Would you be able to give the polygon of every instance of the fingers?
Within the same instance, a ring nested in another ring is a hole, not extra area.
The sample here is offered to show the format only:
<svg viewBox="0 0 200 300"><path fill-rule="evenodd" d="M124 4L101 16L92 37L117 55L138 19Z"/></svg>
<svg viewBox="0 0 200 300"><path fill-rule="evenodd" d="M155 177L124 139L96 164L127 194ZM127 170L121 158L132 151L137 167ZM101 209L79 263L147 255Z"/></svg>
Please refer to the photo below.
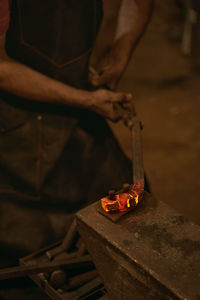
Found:
<svg viewBox="0 0 200 300"><path fill-rule="evenodd" d="M105 118L109 119L110 121L115 122L119 121L122 117L122 116L118 109L114 107L114 105L110 103L107 103L107 104L103 106L105 107L96 107L94 110L95 112L99 114Z"/></svg>
<svg viewBox="0 0 200 300"><path fill-rule="evenodd" d="M117 86L117 84L119 80L118 77L119 79L118 73L117 75L114 69L115 68L104 67L100 75L93 67L90 66L89 69L89 80L91 84L95 87L100 87L105 86L109 88L111 90L115 90Z"/></svg>
<svg viewBox="0 0 200 300"><path fill-rule="evenodd" d="M124 104L127 103L127 104L131 102L129 101L131 101L133 97L131 93L114 92L109 92L108 99L108 101L114 103L116 102Z"/></svg>
<svg viewBox="0 0 200 300"><path fill-rule="evenodd" d="M129 106L130 108L130 102L132 98L132 94L128 93L118 92L114 92L107 90L101 89L94 92L93 91L92 104L91 109L98 113L99 114L109 119L114 122L119 120L123 117L124 113L124 109L126 109L130 111Z"/></svg>
<svg viewBox="0 0 200 300"><path fill-rule="evenodd" d="M113 106L111 111L110 112L109 116L108 117L112 122L116 122L120 120L122 117L122 116L118 109L114 106Z"/></svg>
<svg viewBox="0 0 200 300"><path fill-rule="evenodd" d="M131 103L129 102L124 102L122 103L121 104L122 108L129 111L131 110Z"/></svg>
<svg viewBox="0 0 200 300"><path fill-rule="evenodd" d="M103 86L108 84L106 83L109 83L111 79L111 77L109 73L105 73L101 76L95 76L93 75L89 77L91 83L94 87L98 87Z"/></svg>
<svg viewBox="0 0 200 300"><path fill-rule="evenodd" d="M123 116L125 112L124 110L126 110L130 112L130 108L131 106L130 102L132 98L132 94L128 93L123 93L109 92L107 103L110 105L110 114L109 118L113 121L117 121L121 119Z"/></svg>

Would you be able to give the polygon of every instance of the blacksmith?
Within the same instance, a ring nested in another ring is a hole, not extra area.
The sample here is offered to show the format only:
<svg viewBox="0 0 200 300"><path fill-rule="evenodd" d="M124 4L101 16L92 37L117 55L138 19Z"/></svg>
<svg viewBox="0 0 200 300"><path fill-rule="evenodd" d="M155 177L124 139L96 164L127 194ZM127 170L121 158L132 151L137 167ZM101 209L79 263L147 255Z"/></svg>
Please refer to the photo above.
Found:
<svg viewBox="0 0 200 300"><path fill-rule="evenodd" d="M125 106L133 97L129 94L115 91L118 83L127 66L132 53L148 22L152 8L152 0L122 0L113 44L107 56L108 67L102 70L99 78L90 76L90 85L88 79L88 62L103 13L101 0L0 0L0 246L3 258L7 255L15 259L64 236L74 212L83 206L102 197L111 188L119 188L123 182L131 182L131 172L129 162L124 155L106 123L105 118L115 121L122 117L113 104L117 102ZM91 89L92 84L96 88L106 85L108 89Z"/></svg>

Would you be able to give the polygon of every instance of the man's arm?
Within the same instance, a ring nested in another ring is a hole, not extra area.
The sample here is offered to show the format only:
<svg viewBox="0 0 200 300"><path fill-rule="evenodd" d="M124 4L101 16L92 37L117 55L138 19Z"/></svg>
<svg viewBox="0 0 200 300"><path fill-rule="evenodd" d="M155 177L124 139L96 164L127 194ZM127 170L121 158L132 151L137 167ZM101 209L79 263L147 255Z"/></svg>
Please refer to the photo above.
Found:
<svg viewBox="0 0 200 300"><path fill-rule="evenodd" d="M94 111L97 113L114 121L121 118L120 112L114 108L113 103L118 102L127 102L131 98L130 94L110 92L106 90L102 90L91 92L84 90L74 88L60 82L52 79L8 57L5 50L5 35L0 35L0 89L21 97L27 99L43 102L51 103L68 105L70 106L86 108Z"/></svg>
<svg viewBox="0 0 200 300"><path fill-rule="evenodd" d="M105 63L101 72L101 77L96 77L91 75L90 79L92 84L95 86L100 86L105 85L112 90L115 90L119 81L125 70L134 49L135 48L147 25L151 15L153 7L153 0L120 0L122 1L118 16L117 25L114 38L113 43L110 50L105 59Z"/></svg>

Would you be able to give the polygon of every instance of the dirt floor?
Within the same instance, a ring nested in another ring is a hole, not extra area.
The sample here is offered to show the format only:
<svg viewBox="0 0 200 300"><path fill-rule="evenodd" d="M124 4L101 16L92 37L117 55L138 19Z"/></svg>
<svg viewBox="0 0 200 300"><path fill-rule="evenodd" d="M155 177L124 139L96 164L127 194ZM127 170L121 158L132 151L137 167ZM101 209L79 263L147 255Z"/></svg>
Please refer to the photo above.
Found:
<svg viewBox="0 0 200 300"><path fill-rule="evenodd" d="M179 11L173 0L162 1L162 0L155 1L155 9L151 22L132 59L125 75L120 84L119 90L131 91L134 95L136 108L139 116L144 124L143 137L144 164L147 176L149 180L153 194L159 199L167 203L188 218L195 222L200 224L200 192L199 187L200 169L200 141L199 137L200 129L200 93L199 74L192 71L190 58L182 55L180 49L179 30L181 26L178 19L179 15ZM131 158L131 148L129 134L128 130L121 124L111 125L123 148L127 155Z"/></svg>

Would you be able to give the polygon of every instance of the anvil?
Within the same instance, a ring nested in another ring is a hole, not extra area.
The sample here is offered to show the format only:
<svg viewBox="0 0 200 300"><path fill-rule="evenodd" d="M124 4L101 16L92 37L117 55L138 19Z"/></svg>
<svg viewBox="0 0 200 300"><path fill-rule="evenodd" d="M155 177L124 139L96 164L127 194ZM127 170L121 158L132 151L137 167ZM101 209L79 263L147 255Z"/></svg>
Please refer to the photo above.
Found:
<svg viewBox="0 0 200 300"><path fill-rule="evenodd" d="M179 299L196 300L200 300L200 227L188 221L161 201L157 201L149 194L145 193L144 200L139 207L124 216L116 224L98 212L98 202L95 203L79 211L76 216L78 229L85 244L101 277L108 292L110 300L144 300L148 299L153 300Z"/></svg>

